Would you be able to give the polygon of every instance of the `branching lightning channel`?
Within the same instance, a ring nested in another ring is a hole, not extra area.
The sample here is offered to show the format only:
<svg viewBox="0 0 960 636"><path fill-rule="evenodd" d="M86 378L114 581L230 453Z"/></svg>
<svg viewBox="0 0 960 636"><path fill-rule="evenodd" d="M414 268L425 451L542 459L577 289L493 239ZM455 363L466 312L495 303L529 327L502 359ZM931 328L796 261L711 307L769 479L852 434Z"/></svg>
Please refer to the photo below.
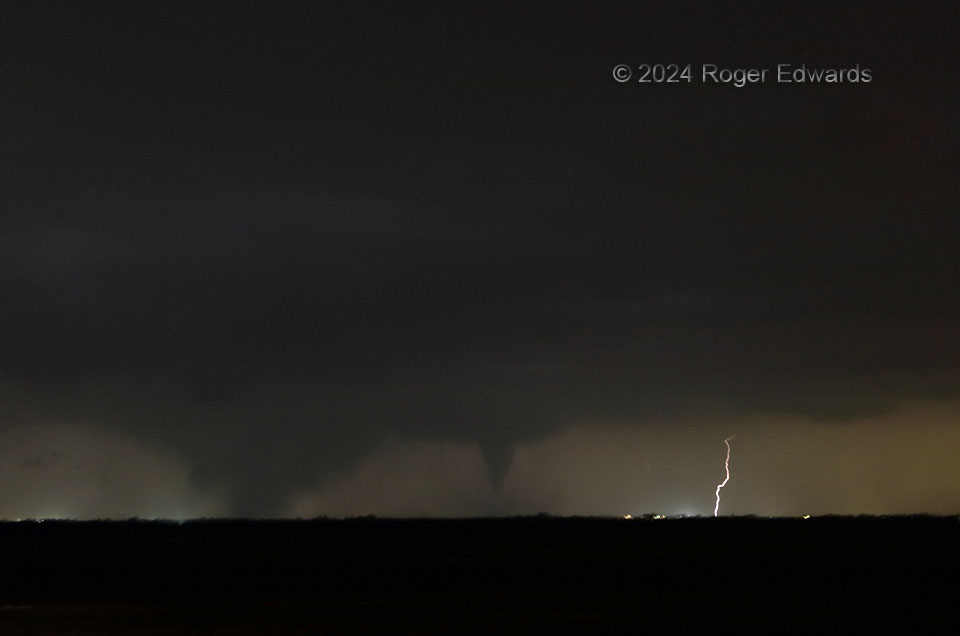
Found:
<svg viewBox="0 0 960 636"><path fill-rule="evenodd" d="M730 479L730 471L729 467L731 448L729 442L736 436L730 436L724 440L727 449L725 463L725 473L726 471L725 479L721 483L717 485L716 492L716 501L714 515L716 518L718 515L720 500L720 490L727 484Z"/></svg>

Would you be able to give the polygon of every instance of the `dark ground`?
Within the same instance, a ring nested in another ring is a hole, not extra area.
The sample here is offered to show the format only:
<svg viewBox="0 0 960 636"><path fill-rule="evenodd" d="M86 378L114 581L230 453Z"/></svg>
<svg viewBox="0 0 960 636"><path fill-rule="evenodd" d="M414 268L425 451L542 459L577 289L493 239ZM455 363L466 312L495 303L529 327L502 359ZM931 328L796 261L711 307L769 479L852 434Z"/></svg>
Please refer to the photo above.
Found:
<svg viewBox="0 0 960 636"><path fill-rule="evenodd" d="M266 522L199 521L182 524L154 522L21 522L0 524L0 634L253 634L608 633L613 631L866 633L898 627L910 632L952 630L959 614L960 522L956 517L823 517L807 519L695 518L660 520L538 517L466 520L392 520L370 519Z"/></svg>

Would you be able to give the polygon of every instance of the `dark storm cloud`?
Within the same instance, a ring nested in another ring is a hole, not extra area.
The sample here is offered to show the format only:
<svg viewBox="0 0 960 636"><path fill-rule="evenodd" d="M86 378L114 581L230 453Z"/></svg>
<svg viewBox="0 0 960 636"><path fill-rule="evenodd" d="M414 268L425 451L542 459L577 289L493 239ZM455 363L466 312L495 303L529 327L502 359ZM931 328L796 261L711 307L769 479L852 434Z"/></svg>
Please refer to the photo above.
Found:
<svg viewBox="0 0 960 636"><path fill-rule="evenodd" d="M583 422L666 416L678 411L796 413L834 420L881 412L903 400L956 396L959 354L956 191L949 160L956 146L955 89L938 70L951 44L936 12L837 9L834 20L809 5L786 14L655 10L642 16L630 5L513 8L321 4L311 8L146 3L131 7L21 9L4 27L4 205L0 281L4 290L2 375L8 419L50 418L107 425L185 456L197 482L230 490L235 513L276 513L294 490L341 473L391 437L478 444L495 488L500 489L516 445ZM877 79L870 85L730 87L618 85L608 75L614 63L687 61L766 66L780 63L871 66Z"/></svg>

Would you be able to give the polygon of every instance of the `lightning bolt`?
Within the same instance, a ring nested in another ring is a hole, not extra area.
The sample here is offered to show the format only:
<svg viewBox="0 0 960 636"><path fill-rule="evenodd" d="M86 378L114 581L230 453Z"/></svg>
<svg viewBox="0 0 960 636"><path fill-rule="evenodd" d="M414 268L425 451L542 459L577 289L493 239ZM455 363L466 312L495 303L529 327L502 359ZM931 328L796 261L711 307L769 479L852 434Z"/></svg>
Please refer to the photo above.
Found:
<svg viewBox="0 0 960 636"><path fill-rule="evenodd" d="M731 450L729 442L736 436L731 436L724 440L727 449L725 463L725 468L726 474L725 479L721 483L717 485L716 492L716 501L714 513L714 516L717 517L720 503L720 490L729 482L730 477L729 463Z"/></svg>

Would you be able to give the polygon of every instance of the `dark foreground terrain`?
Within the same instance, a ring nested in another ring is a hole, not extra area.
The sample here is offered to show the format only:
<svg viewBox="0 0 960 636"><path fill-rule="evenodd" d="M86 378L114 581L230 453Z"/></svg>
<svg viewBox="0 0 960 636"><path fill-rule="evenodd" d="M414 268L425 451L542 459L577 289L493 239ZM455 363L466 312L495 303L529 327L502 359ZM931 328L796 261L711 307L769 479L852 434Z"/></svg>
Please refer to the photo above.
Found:
<svg viewBox="0 0 960 636"><path fill-rule="evenodd" d="M731 632L863 633L898 628L908 631L952 631L960 614L960 523L955 517L824 517L807 519L699 518L657 520L541 517L465 520L390 520L370 519L267 522L199 521L181 524L154 522L21 522L0 524L0 634L429 634Z"/></svg>

